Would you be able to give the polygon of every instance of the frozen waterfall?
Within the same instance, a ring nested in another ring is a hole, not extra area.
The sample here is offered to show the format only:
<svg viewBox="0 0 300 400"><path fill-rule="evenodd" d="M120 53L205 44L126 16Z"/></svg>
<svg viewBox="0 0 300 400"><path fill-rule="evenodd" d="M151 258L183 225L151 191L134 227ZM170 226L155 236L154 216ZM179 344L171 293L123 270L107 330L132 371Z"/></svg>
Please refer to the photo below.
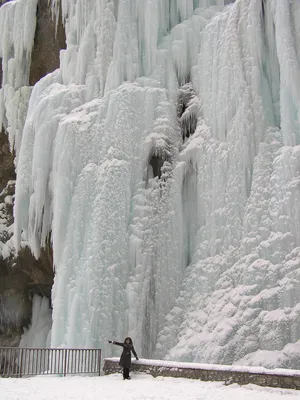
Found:
<svg viewBox="0 0 300 400"><path fill-rule="evenodd" d="M115 350L107 346L107 340L132 336L138 352L145 356L188 361L248 364L300 368L300 2L294 0L52 0L53 17L57 19L60 8L65 22L67 49L61 51L59 69L40 80L32 89L27 86L37 0L16 0L0 7L0 54L3 64L3 86L0 92L0 118L9 133L11 146L15 148L17 177L15 212L15 241L18 249L26 241L37 257L51 232L55 268L51 346L102 347L106 356Z"/></svg>

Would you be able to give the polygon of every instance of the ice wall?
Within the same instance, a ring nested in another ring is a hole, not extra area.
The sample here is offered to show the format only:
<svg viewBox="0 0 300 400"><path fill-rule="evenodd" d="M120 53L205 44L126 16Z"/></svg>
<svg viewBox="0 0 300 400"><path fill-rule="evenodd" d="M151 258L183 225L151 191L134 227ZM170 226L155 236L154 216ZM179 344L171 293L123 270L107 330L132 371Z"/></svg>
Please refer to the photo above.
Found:
<svg viewBox="0 0 300 400"><path fill-rule="evenodd" d="M248 363L270 366L299 367L299 228L299 149L298 145L299 121L299 94L294 86L299 72L299 29L294 19L299 13L299 3L270 2L250 1L239 1L227 13L214 19L203 32L201 46L197 62L192 72L192 82L201 102L196 133L178 157L194 166L198 196L189 197L189 208L196 209L201 224L196 233L196 242L192 260L186 271L183 285L175 306L166 318L168 322L159 335L156 355L209 362Z"/></svg>
<svg viewBox="0 0 300 400"><path fill-rule="evenodd" d="M21 143L17 145L17 170L15 239L18 248L23 234L37 257L50 230L52 235L56 276L53 291L53 318L51 344L55 346L101 346L106 356L115 351L107 346L107 339L132 336L140 353L147 357L153 355L181 360L229 363L235 362L297 367L300 358L290 348L296 349L299 338L299 161L299 92L300 8L297 0L286 2L279 0L239 0L235 2L220 0L118 0L62 0L61 5L66 29L67 49L61 52L61 68L44 78L33 87ZM52 1L53 11L56 16L60 3Z"/></svg>
<svg viewBox="0 0 300 400"><path fill-rule="evenodd" d="M187 261L180 232L182 223L179 187L170 185L181 141L181 136L176 109L178 78L183 82L188 79L190 60L180 60L179 53L187 42L187 50L197 46L198 24L201 30L215 13L223 10L220 4L208 9L198 9L195 15L165 37L169 30L193 12L194 2L175 3L157 2L157 9L152 21L163 30L150 37L150 32L141 28L141 21L145 21L150 5L124 1L118 3L104 1L100 2L62 2L63 15L69 16L66 21L67 50L61 52L61 69L47 77L34 87L30 101L17 169L20 184L16 190L16 245L20 247L21 231L37 257L48 233L52 231L56 276L53 291L53 318L52 345L91 346L105 345L108 336L123 336L129 333L136 337L137 346L146 354L151 354L155 346L157 333L163 325L166 313L173 305ZM119 84L127 79L133 80L138 77L135 83ZM147 68L151 77L142 76ZM89 274L88 285L84 284L86 274ZM175 209L180 219L174 219Z"/></svg>

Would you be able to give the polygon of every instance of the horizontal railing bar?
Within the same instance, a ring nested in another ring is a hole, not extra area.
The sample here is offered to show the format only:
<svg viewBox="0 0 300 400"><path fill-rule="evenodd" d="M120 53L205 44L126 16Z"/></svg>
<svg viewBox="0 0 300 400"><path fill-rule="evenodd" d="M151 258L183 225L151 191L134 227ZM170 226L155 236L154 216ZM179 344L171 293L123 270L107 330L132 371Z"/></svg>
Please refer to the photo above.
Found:
<svg viewBox="0 0 300 400"><path fill-rule="evenodd" d="M87 351L91 350L98 351L101 349L93 348L52 348L34 347L0 347L0 351L2 349L15 349L22 350L20 349L38 350L66 350L71 351L69 350L83 351Z"/></svg>

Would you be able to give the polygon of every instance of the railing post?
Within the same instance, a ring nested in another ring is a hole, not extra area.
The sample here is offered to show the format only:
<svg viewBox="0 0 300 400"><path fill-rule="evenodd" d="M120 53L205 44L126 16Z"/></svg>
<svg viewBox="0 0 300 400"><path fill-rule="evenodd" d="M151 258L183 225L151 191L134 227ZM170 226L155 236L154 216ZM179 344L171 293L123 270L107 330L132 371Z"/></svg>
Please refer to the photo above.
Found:
<svg viewBox="0 0 300 400"><path fill-rule="evenodd" d="M68 349L64 349L65 354L64 361L64 376L66 376L66 371L67 373L66 369L67 371L67 353Z"/></svg>
<svg viewBox="0 0 300 400"><path fill-rule="evenodd" d="M20 351L20 355L19 359L20 357L19 366L20 370L19 375L19 377L22 377L23 359L23 350L21 347Z"/></svg>
<svg viewBox="0 0 300 400"><path fill-rule="evenodd" d="M98 376L100 376L101 366L101 349L98 349Z"/></svg>
<svg viewBox="0 0 300 400"><path fill-rule="evenodd" d="M12 360L11 362L12 356L12 349L10 348L8 348L7 367L7 376L10 376L11 374L11 366Z"/></svg>

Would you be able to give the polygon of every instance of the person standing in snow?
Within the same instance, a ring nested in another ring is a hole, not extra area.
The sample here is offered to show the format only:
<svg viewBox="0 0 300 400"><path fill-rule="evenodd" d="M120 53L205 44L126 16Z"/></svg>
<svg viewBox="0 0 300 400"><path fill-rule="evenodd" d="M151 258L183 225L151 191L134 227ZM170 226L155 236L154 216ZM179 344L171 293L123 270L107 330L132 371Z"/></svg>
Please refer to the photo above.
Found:
<svg viewBox="0 0 300 400"><path fill-rule="evenodd" d="M126 337L128 338L125 338L124 343L122 343L114 341L107 341L110 343L123 347L123 351L120 359L119 364L123 369L123 379L131 379L129 375L130 368L131 364L131 352L133 353L136 358L136 360L140 360L139 359L133 345L132 339L130 337Z"/></svg>

